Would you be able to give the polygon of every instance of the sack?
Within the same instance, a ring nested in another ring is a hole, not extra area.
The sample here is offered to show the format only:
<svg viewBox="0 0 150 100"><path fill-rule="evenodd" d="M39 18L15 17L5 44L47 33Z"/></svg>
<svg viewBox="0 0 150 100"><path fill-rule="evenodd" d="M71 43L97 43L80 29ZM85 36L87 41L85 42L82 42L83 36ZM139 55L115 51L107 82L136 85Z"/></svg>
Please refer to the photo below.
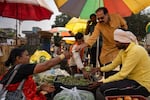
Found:
<svg viewBox="0 0 150 100"><path fill-rule="evenodd" d="M75 87L71 89L68 89L61 86L61 87L63 90L59 93L58 93L54 96L53 100L95 100L93 93L92 93L88 91L83 90L79 90Z"/></svg>

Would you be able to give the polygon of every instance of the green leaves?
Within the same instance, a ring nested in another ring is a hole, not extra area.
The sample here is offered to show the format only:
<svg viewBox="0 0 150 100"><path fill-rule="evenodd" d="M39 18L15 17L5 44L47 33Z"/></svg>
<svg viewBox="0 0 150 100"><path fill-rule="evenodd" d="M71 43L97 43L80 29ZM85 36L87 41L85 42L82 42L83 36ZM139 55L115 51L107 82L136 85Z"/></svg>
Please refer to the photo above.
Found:
<svg viewBox="0 0 150 100"><path fill-rule="evenodd" d="M145 28L148 22L150 22L150 18L146 15L134 14L136 15L133 15L129 17L127 17L125 18L127 22L130 32L131 31L139 38L144 38L146 35L147 34Z"/></svg>

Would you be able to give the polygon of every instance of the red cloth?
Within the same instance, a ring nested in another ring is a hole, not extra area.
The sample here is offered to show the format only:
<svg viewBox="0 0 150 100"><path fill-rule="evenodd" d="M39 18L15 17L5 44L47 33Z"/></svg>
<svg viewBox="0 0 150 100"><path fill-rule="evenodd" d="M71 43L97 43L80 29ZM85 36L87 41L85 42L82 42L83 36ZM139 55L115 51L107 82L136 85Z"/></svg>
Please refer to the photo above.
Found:
<svg viewBox="0 0 150 100"><path fill-rule="evenodd" d="M26 100L46 100L46 98L43 94L39 93L37 93L37 90L36 85L32 77L33 76L31 76L27 78L25 82L23 87L23 91L26 97ZM10 91L12 91L16 90L19 84L20 83L15 83L17 84L11 84L6 88Z"/></svg>

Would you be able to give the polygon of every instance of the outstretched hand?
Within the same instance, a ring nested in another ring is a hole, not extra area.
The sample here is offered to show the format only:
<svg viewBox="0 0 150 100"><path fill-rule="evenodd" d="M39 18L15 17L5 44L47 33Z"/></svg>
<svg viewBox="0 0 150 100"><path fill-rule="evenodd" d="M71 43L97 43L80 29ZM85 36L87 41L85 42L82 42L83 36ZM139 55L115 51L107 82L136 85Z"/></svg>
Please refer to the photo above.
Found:
<svg viewBox="0 0 150 100"><path fill-rule="evenodd" d="M76 50L77 52L84 48L88 46L88 44L87 43L83 43L79 45L75 48L75 52Z"/></svg>
<svg viewBox="0 0 150 100"><path fill-rule="evenodd" d="M64 54L66 59L69 59L72 55L70 52L66 51L62 53Z"/></svg>
<svg viewBox="0 0 150 100"><path fill-rule="evenodd" d="M84 70L82 70L83 74L83 75L86 79L90 79L90 77L89 73Z"/></svg>
<svg viewBox="0 0 150 100"><path fill-rule="evenodd" d="M44 91L48 93L51 93L55 91L55 87L53 85L49 84L45 84L47 83L43 84L40 86L41 91Z"/></svg>

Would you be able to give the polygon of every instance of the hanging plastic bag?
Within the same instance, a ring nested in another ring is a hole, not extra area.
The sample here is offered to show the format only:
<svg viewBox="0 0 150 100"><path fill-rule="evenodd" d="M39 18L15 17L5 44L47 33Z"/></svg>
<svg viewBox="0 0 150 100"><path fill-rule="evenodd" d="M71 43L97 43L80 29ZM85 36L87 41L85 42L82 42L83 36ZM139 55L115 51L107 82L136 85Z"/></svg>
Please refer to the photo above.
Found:
<svg viewBox="0 0 150 100"><path fill-rule="evenodd" d="M67 88L61 86L61 87L63 90L55 95L53 100L95 100L94 97L93 93L92 93L89 91L83 90L79 90L75 87L71 89L67 89Z"/></svg>

